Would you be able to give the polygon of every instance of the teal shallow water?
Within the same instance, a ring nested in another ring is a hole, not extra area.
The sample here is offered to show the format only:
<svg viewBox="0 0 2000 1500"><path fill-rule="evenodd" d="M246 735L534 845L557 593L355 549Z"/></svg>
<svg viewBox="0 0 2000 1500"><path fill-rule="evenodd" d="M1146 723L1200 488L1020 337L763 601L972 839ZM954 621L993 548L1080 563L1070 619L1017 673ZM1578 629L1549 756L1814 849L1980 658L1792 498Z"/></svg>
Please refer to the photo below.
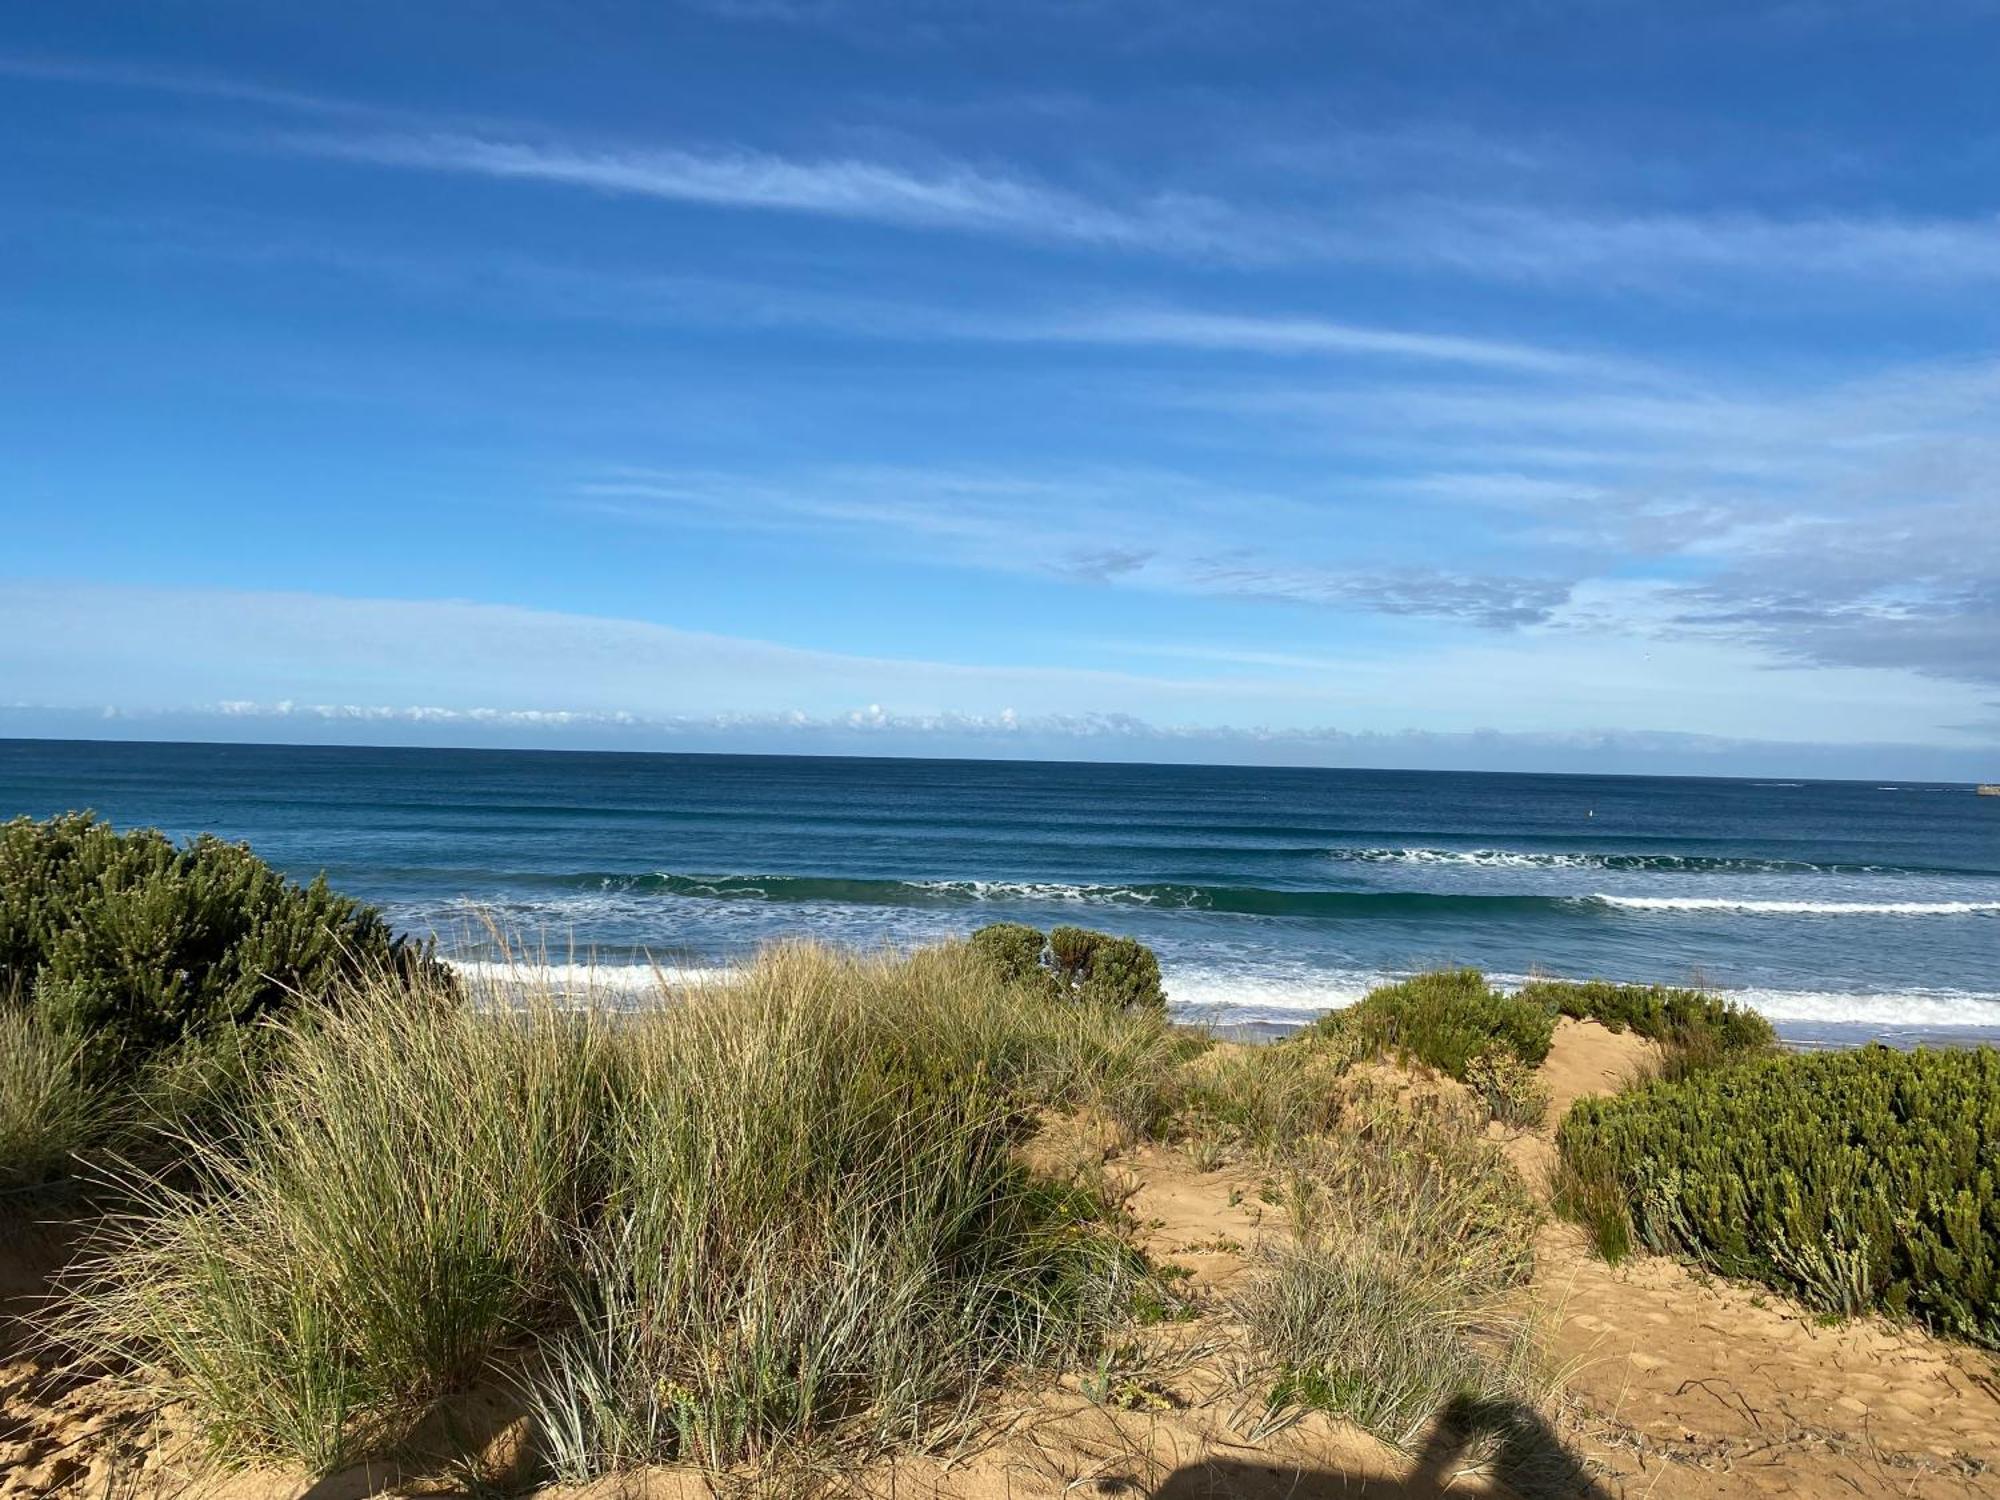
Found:
<svg viewBox="0 0 2000 1500"><path fill-rule="evenodd" d="M401 926L437 933L462 960L494 957L475 930L480 913L558 955L637 975L651 961L702 968L735 962L774 938L803 935L864 946L917 943L993 920L1077 921L1135 934L1159 949L1175 1005L1218 1020L1282 1026L1353 998L1380 976L1447 962L1493 971L1707 982L1740 990L1797 1038L1899 1037L1958 1028L2000 1031L2000 799L1975 797L1970 786L1024 763L46 742L0 740L0 816L90 806L119 823L245 838L275 863L383 904Z"/></svg>

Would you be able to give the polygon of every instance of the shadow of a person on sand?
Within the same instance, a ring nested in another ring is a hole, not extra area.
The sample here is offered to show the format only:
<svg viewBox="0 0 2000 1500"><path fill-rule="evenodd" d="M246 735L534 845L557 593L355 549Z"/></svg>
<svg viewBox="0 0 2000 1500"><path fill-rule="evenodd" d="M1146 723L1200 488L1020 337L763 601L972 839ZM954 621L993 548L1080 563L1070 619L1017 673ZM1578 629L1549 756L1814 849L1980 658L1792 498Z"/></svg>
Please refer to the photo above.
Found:
<svg viewBox="0 0 2000 1500"><path fill-rule="evenodd" d="M1461 1397L1445 1409L1408 1475L1399 1479L1366 1478L1346 1473L1240 1459L1217 1459L1176 1469L1156 1488L1147 1488L1135 1478L1099 1480L1097 1492L1163 1500L1414 1500L1443 1500L1468 1493L1468 1465L1474 1445L1491 1445L1477 1468L1498 1482L1498 1493L1520 1500L1612 1500L1540 1416L1519 1403ZM299 1500L364 1500L396 1490L401 1476L392 1464L360 1465L328 1477L306 1489ZM524 1473L479 1486L486 1493L521 1493L535 1487ZM503 1415L497 1409L486 1417L493 1431L457 1431L457 1436L492 1438Z"/></svg>
<svg viewBox="0 0 2000 1500"><path fill-rule="evenodd" d="M1216 1460L1179 1469L1151 1494L1153 1500L1381 1500L1425 1500L1466 1492L1453 1484L1461 1476L1470 1448L1485 1439L1494 1442L1492 1454L1481 1466L1515 1500L1613 1500L1538 1414L1518 1403L1462 1397L1446 1408L1408 1476L1397 1480L1366 1479L1344 1474L1238 1460Z"/></svg>

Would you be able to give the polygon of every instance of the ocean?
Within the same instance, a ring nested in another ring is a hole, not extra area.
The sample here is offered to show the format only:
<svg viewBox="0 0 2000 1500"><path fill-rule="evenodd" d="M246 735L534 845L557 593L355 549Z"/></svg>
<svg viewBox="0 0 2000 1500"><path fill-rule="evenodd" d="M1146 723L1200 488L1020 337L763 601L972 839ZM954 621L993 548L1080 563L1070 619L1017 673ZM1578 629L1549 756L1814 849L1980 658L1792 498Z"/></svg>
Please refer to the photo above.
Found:
<svg viewBox="0 0 2000 1500"><path fill-rule="evenodd" d="M0 817L91 808L118 824L244 839L277 866L381 905L401 929L436 935L447 955L472 966L501 960L487 923L555 964L590 967L605 992L639 994L654 971L727 968L774 940L805 937L866 948L920 944L997 920L1090 925L1139 937L1159 952L1172 1007L1187 1017L1267 1031L1296 1026L1389 976L1441 965L1474 965L1507 982L1536 974L1711 985L1737 992L1800 1042L2000 1033L2000 801L1961 785L888 759L342 748L0 740Z"/></svg>

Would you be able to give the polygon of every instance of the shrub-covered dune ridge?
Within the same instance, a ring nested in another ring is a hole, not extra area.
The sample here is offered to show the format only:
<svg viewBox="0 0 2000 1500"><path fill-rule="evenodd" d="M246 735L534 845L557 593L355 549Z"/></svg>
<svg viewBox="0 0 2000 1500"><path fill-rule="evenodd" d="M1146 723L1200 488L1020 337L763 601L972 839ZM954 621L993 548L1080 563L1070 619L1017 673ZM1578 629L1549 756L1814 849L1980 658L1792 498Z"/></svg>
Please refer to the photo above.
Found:
<svg viewBox="0 0 2000 1500"><path fill-rule="evenodd" d="M2000 1053L1990 1048L1904 1052L1874 1046L1850 1053L1777 1057L1578 1104L1560 1130L1564 1205L1590 1226L1601 1248L1616 1256L1635 1241L1657 1252L1685 1254L1725 1274L1766 1282L1828 1311L1851 1315L1874 1307L1917 1318L1948 1335L2000 1348Z"/></svg>

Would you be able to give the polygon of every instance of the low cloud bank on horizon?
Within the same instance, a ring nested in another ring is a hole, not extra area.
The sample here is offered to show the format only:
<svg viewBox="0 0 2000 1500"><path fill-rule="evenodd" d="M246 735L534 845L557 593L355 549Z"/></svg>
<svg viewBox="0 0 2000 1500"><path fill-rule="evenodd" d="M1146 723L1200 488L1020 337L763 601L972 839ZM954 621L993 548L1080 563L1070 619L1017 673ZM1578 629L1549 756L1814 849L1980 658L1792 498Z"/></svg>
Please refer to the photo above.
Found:
<svg viewBox="0 0 2000 1500"><path fill-rule="evenodd" d="M35 696L0 705L0 732L11 736L439 746L1183 761L1431 769L1510 769L1730 775L1912 776L1969 781L1989 776L1992 725L1955 725L1947 743L1900 743L1862 736L1833 743L1616 727L1585 717L1564 728L1531 727L1543 706L1510 686L1547 650L1530 647L1510 672L1485 655L1460 664L1431 658L1427 684L1407 662L1196 653L1174 677L1033 664L983 665L841 655L615 620L467 604L0 582L0 663ZM1631 716L1671 673L1700 674L1704 660L1644 653L1622 695L1605 694ZM1459 720L1446 726L1343 727L1320 716L1420 708L1433 698L1458 703ZM300 680L347 693L389 680L417 701L300 700L276 695ZM1785 688L1819 691L1819 673L1773 671L1774 726L1796 718ZM146 681L149 696L106 705L80 699L75 682ZM1092 703L1136 696L1206 718L1159 721ZM541 698L530 706L479 702L493 683L530 683ZM58 664L37 661L31 627L66 643ZM338 639L353 661L329 672L318 645ZM994 708L929 708L940 697ZM772 693L790 693L799 706L769 707ZM895 699L857 703L869 691Z"/></svg>
<svg viewBox="0 0 2000 1500"><path fill-rule="evenodd" d="M1991 756L1898 744L1825 745L1737 740L1662 731L1499 732L1354 731L1328 727L1282 730L1191 725L1161 726L1123 715L1041 717L891 714L874 704L818 719L801 713L659 719L566 710L235 702L184 710L57 709L0 704L0 737L410 748L1091 761L1394 770L1899 780L1974 783L1990 770Z"/></svg>

